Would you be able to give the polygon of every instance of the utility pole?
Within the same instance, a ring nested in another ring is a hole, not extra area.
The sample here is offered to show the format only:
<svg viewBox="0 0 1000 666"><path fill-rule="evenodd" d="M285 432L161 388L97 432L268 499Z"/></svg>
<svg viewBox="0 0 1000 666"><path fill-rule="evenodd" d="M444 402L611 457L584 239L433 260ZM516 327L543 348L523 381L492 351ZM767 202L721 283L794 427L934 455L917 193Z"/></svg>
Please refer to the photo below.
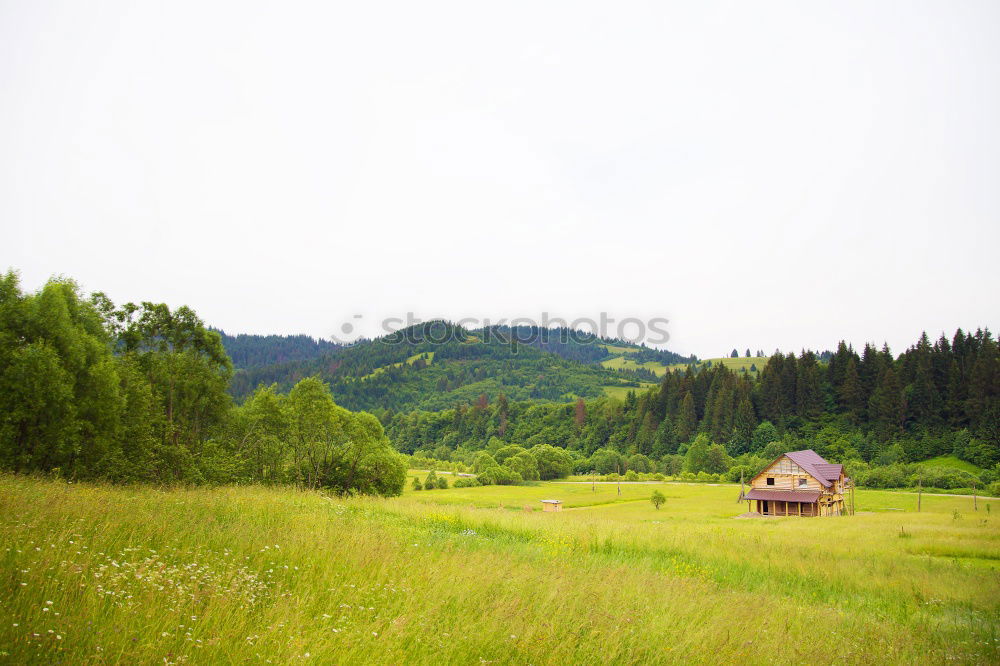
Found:
<svg viewBox="0 0 1000 666"><path fill-rule="evenodd" d="M741 491L739 501L743 500L745 495L744 484L744 475L741 470L741 477L740 481L741 485ZM750 501L748 500L748 512L750 512Z"/></svg>
<svg viewBox="0 0 1000 666"><path fill-rule="evenodd" d="M621 493L621 469L620 465L616 462L616 469L617 489L617 493L620 497Z"/></svg>
<svg viewBox="0 0 1000 666"><path fill-rule="evenodd" d="M973 489L974 509L974 511L978 511L977 498L977 490L976 483L974 480L972 484Z"/></svg>
<svg viewBox="0 0 1000 666"><path fill-rule="evenodd" d="M920 512L921 510L921 506L922 484L922 476L918 474L918 502L917 511Z"/></svg>

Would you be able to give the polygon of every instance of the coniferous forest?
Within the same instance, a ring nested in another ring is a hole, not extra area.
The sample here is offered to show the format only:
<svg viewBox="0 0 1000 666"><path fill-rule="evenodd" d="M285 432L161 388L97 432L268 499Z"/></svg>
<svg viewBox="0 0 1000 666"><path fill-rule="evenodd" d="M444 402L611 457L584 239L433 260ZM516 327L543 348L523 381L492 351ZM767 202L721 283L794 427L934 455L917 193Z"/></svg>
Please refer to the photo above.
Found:
<svg viewBox="0 0 1000 666"><path fill-rule="evenodd" d="M405 462L396 452L478 473L481 482L516 482L571 474L656 474L718 480L751 475L781 451L807 447L847 465L861 484L886 487L913 485L918 475L924 485L955 488L1000 482L1000 354L995 336L986 328L931 340L925 333L900 355L869 343L859 351L842 342L833 352L774 353L758 373L740 372L658 350L638 349L636 355L680 364L660 378L648 370L609 369L600 364L610 345L627 343L582 335L569 338L505 329L469 331L441 321L420 325L396 335L343 347L301 336L229 336L206 327L193 311L150 302L117 306L101 293L86 295L69 279L54 279L36 293L23 293L13 271L0 283L0 467L17 472L43 472L75 479L198 483L245 482L292 483L347 492L399 493L404 482ZM919 468L916 464L941 457L969 464ZM622 398L604 393L609 386L625 390Z"/></svg>

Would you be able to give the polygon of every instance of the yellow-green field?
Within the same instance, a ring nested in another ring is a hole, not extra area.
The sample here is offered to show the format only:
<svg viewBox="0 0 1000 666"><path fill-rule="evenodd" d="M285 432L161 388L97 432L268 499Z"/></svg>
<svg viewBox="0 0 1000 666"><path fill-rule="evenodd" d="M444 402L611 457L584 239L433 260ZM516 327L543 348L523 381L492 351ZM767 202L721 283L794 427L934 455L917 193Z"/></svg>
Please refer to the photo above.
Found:
<svg viewBox="0 0 1000 666"><path fill-rule="evenodd" d="M184 489L116 488L0 476L0 663L734 663L999 663L1000 615L1000 503L982 500L976 513L969 498L923 496L923 513L914 513L915 497L899 493L858 491L858 516L841 518L733 519L742 510L733 485L644 484L592 485L549 482L534 486L408 491L400 498L343 500L284 488L240 487ZM541 513L539 499L562 498L567 508L559 513ZM668 497L659 511L646 500L655 488Z"/></svg>
<svg viewBox="0 0 1000 666"><path fill-rule="evenodd" d="M701 368L709 362L714 366L721 364L735 372L740 372L745 369L749 373L754 365L758 373L767 365L768 357L722 357L720 358L704 359L697 364ZM675 370L686 370L687 364L674 364L667 367L672 372Z"/></svg>
<svg viewBox="0 0 1000 666"><path fill-rule="evenodd" d="M642 348L636 347L631 347L611 345L602 345L609 354L632 354L640 352Z"/></svg>
<svg viewBox="0 0 1000 666"><path fill-rule="evenodd" d="M653 361L640 363L627 356L640 350L636 348L605 346L609 353L621 355L601 361L601 365L606 368L616 370L630 370L645 369L661 377L667 373L685 369L689 366L683 363L667 365ZM723 365L735 372L759 372L767 365L768 357L722 357L699 361L697 365L700 368L711 362L713 366ZM757 371L751 371L754 366Z"/></svg>
<svg viewBox="0 0 1000 666"><path fill-rule="evenodd" d="M615 357L601 362L601 366L611 369L617 370L622 369L629 370L646 369L659 376L666 374L667 369L663 364L652 361L639 363L629 358L621 357Z"/></svg>
<svg viewBox="0 0 1000 666"><path fill-rule="evenodd" d="M635 392L637 395L656 385L656 384L649 382L639 382L640 386L636 387L632 386L605 386L601 387L604 394L608 396L618 398L616 399L624 400L629 391Z"/></svg>
<svg viewBox="0 0 1000 666"><path fill-rule="evenodd" d="M387 368L401 367L404 364L411 365L419 358L426 356L425 361L428 365L432 364L435 352L431 351L416 354L411 356L404 361L390 364L387 366L377 368L369 374L360 378L363 379L367 379L378 375L386 371Z"/></svg>

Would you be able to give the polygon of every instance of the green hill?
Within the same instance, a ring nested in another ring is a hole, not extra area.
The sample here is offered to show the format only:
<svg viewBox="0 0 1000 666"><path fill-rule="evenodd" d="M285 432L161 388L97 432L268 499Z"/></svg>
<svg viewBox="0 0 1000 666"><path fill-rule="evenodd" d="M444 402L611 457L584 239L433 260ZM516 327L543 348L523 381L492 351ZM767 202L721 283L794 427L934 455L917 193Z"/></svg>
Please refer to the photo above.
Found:
<svg viewBox="0 0 1000 666"><path fill-rule="evenodd" d="M978 475L982 473L983 469L970 462L962 460L953 455L942 455L916 463L920 467L942 467L961 470L973 474Z"/></svg>
<svg viewBox="0 0 1000 666"><path fill-rule="evenodd" d="M476 401L482 394L491 400L503 392L510 400L559 402L610 395L622 396L629 390L643 390L657 380L656 373L644 367L655 358L674 360L682 357L672 353L603 340L586 334L562 335L558 328L540 335L538 330L499 328L468 330L443 322L429 322L374 340L365 340L317 358L239 369L232 378L231 393L239 400L250 394L259 385L276 383L284 392L304 377L316 375L328 382L338 403L349 409L438 410ZM609 347L616 351L628 347L629 359L638 359L639 366L606 367L601 363L609 358Z"/></svg>

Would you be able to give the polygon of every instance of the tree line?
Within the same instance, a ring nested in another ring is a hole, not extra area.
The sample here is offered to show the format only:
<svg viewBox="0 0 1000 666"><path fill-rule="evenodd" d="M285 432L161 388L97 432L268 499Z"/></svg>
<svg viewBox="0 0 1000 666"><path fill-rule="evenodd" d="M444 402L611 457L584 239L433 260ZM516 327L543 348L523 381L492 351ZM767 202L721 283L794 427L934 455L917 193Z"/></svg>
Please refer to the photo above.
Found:
<svg viewBox="0 0 1000 666"><path fill-rule="evenodd" d="M405 479L405 463L393 450L379 421L369 414L349 412L335 404L328 387L315 377L302 380L285 397L263 388L244 406L234 407L227 390L233 369L218 332L209 330L190 308L147 302L117 306L100 292L86 297L71 279L54 278L36 293L22 293L17 274L11 271L0 277L0 469L21 473L51 472L72 479L102 479L119 482L196 483L271 482L330 488L342 493L367 492L390 495L400 493Z"/></svg>
<svg viewBox="0 0 1000 666"><path fill-rule="evenodd" d="M1000 460L1000 364L997 341L987 329L968 334L960 330L949 340L943 336L933 344L925 334L897 358L885 347L866 346L860 354L844 342L824 362L811 350L798 355L774 353L756 378L749 373L736 373L721 365L668 373L657 386L643 393L629 393L623 402L609 397L549 405L510 400L502 393L491 402L485 394L473 402L437 412L378 413L399 450L442 460L472 460L477 450L488 449L493 438L527 447L552 443L574 453L576 471L621 469L633 455L640 467L655 467L658 471L723 472L763 456L771 443L779 442L773 449L812 448L837 461L856 461L855 467L909 463L951 453L982 468L993 468Z"/></svg>
<svg viewBox="0 0 1000 666"><path fill-rule="evenodd" d="M210 329L218 332L224 347L232 362L234 369L251 368L313 359L335 351L341 346L323 339L316 339L306 335L262 335L246 334L228 335L224 330Z"/></svg>

